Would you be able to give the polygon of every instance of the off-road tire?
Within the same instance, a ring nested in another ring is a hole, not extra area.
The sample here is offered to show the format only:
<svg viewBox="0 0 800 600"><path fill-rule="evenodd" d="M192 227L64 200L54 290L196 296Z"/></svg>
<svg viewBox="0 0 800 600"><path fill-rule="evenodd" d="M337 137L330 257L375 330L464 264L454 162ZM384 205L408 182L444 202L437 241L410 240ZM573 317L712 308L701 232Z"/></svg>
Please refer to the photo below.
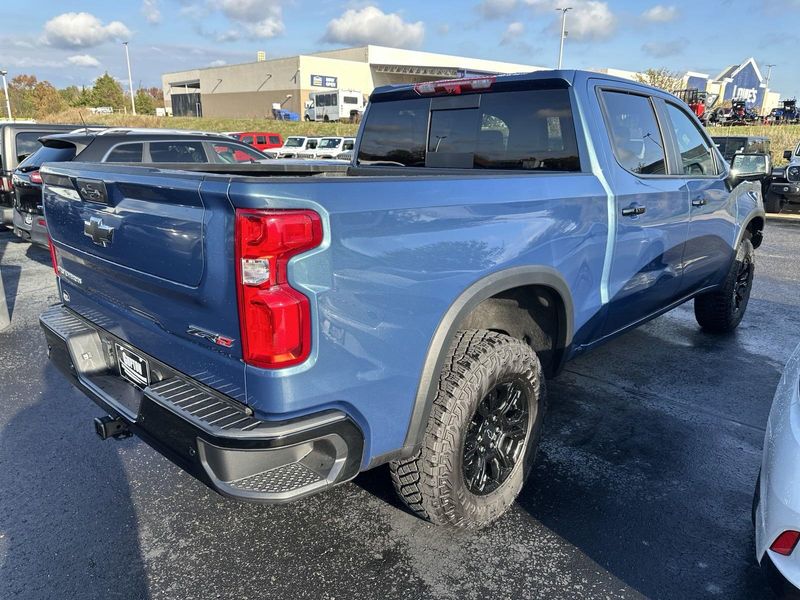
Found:
<svg viewBox="0 0 800 600"><path fill-rule="evenodd" d="M722 287L717 290L697 296L694 300L694 311L697 322L704 330L714 333L727 333L733 331L739 324L745 314L751 291L755 264L754 248L750 239L746 236L740 243ZM746 288L742 299L737 306L735 293L741 274L741 269L746 260L749 265Z"/></svg>
<svg viewBox="0 0 800 600"><path fill-rule="evenodd" d="M466 330L458 333L448 353L420 451L411 458L390 463L390 473L395 487L403 502L417 515L435 524L472 528L485 526L501 516L515 500L529 473L540 437L545 407L545 389L541 366L537 356L528 344L515 338L487 330ZM477 496L468 489L464 474L464 446L466 434L478 407L490 390L510 380L521 386L527 399L527 436L512 471L496 490Z"/></svg>
<svg viewBox="0 0 800 600"><path fill-rule="evenodd" d="M768 213L776 214L781 212L783 205L782 198L780 195L772 193L768 193L764 201L765 211Z"/></svg>

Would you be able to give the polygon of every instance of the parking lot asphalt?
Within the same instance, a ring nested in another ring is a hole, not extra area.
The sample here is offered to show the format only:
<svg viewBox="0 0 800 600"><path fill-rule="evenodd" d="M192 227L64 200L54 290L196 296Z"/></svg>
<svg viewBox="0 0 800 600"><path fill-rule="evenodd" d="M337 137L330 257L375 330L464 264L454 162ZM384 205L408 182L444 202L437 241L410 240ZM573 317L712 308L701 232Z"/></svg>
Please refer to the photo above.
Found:
<svg viewBox="0 0 800 600"><path fill-rule="evenodd" d="M537 464L515 507L495 525L475 533L436 528L405 512L395 498L386 469L375 470L329 492L290 505L273 507L239 503L217 496L136 439L101 442L93 432L92 420L101 410L70 386L48 362L37 315L57 298L48 252L17 241L8 231L0 231L0 267L12 310L12 326L0 335L0 598L270 599L507 598L755 598L770 597L755 562L750 509L768 411L784 363L800 339L800 261L800 222L770 222L757 257L756 283L746 318L735 334L718 338L699 331L689 303L569 364L565 372L548 384L550 409Z"/></svg>

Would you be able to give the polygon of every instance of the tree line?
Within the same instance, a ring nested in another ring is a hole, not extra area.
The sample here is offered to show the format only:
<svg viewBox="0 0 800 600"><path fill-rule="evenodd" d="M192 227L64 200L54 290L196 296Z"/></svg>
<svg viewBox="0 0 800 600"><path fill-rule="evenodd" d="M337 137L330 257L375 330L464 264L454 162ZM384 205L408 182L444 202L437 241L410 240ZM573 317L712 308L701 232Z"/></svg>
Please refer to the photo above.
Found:
<svg viewBox="0 0 800 600"><path fill-rule="evenodd" d="M96 79L93 86L69 86L59 89L46 80L38 80L36 76L27 74L17 75L8 82L8 92L12 110L12 115L16 118L41 118L62 112L72 107L111 107L116 111L130 110L130 97L123 89L119 82L107 73ZM159 88L139 88L134 97L137 113L154 115L157 107L164 107L163 91ZM0 118L5 116L5 94L0 88Z"/></svg>

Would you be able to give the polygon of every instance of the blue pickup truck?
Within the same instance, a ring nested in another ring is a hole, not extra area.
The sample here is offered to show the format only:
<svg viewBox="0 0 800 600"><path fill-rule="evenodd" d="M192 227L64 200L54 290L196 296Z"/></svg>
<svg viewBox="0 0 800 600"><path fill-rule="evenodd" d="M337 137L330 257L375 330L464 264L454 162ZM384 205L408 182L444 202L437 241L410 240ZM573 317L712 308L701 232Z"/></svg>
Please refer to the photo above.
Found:
<svg viewBox="0 0 800 600"><path fill-rule="evenodd" d="M694 115L673 95L629 81L582 71L544 71L531 74L463 79L378 88L371 96L350 166L244 166L176 165L177 169L101 164L54 163L42 169L44 202L61 302L40 316L52 361L108 414L94 423L102 438L135 434L214 490L238 499L266 502L290 501L354 478L359 472L387 463L399 495L414 512L434 523L476 528L497 519L513 502L533 464L545 409L545 378L555 376L568 360L693 298L698 325L712 334L733 331L745 314L765 218L760 188L743 173L732 173Z"/></svg>

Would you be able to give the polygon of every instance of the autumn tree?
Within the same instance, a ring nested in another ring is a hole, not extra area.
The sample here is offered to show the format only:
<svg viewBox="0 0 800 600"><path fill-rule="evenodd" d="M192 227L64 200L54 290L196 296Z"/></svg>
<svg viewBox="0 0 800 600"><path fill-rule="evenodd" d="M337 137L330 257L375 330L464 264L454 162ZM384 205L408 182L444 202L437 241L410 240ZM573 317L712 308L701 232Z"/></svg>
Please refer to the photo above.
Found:
<svg viewBox="0 0 800 600"><path fill-rule="evenodd" d="M41 81L36 84L31 92L31 100L33 107L34 115L38 118L58 113L66 109L68 105L67 103L52 84L46 81Z"/></svg>
<svg viewBox="0 0 800 600"><path fill-rule="evenodd" d="M121 86L115 79L106 72L96 80L92 93L92 97L94 106L108 106L112 107L116 110L122 109L125 104L125 97Z"/></svg>
<svg viewBox="0 0 800 600"><path fill-rule="evenodd" d="M135 98L135 103L137 114L155 115L155 110L156 106L154 98L149 94L147 90L140 88L137 92Z"/></svg>
<svg viewBox="0 0 800 600"><path fill-rule="evenodd" d="M639 82L668 91L674 91L681 87L682 77L679 73L675 72L663 67L659 68L651 68L636 74L635 79Z"/></svg>

